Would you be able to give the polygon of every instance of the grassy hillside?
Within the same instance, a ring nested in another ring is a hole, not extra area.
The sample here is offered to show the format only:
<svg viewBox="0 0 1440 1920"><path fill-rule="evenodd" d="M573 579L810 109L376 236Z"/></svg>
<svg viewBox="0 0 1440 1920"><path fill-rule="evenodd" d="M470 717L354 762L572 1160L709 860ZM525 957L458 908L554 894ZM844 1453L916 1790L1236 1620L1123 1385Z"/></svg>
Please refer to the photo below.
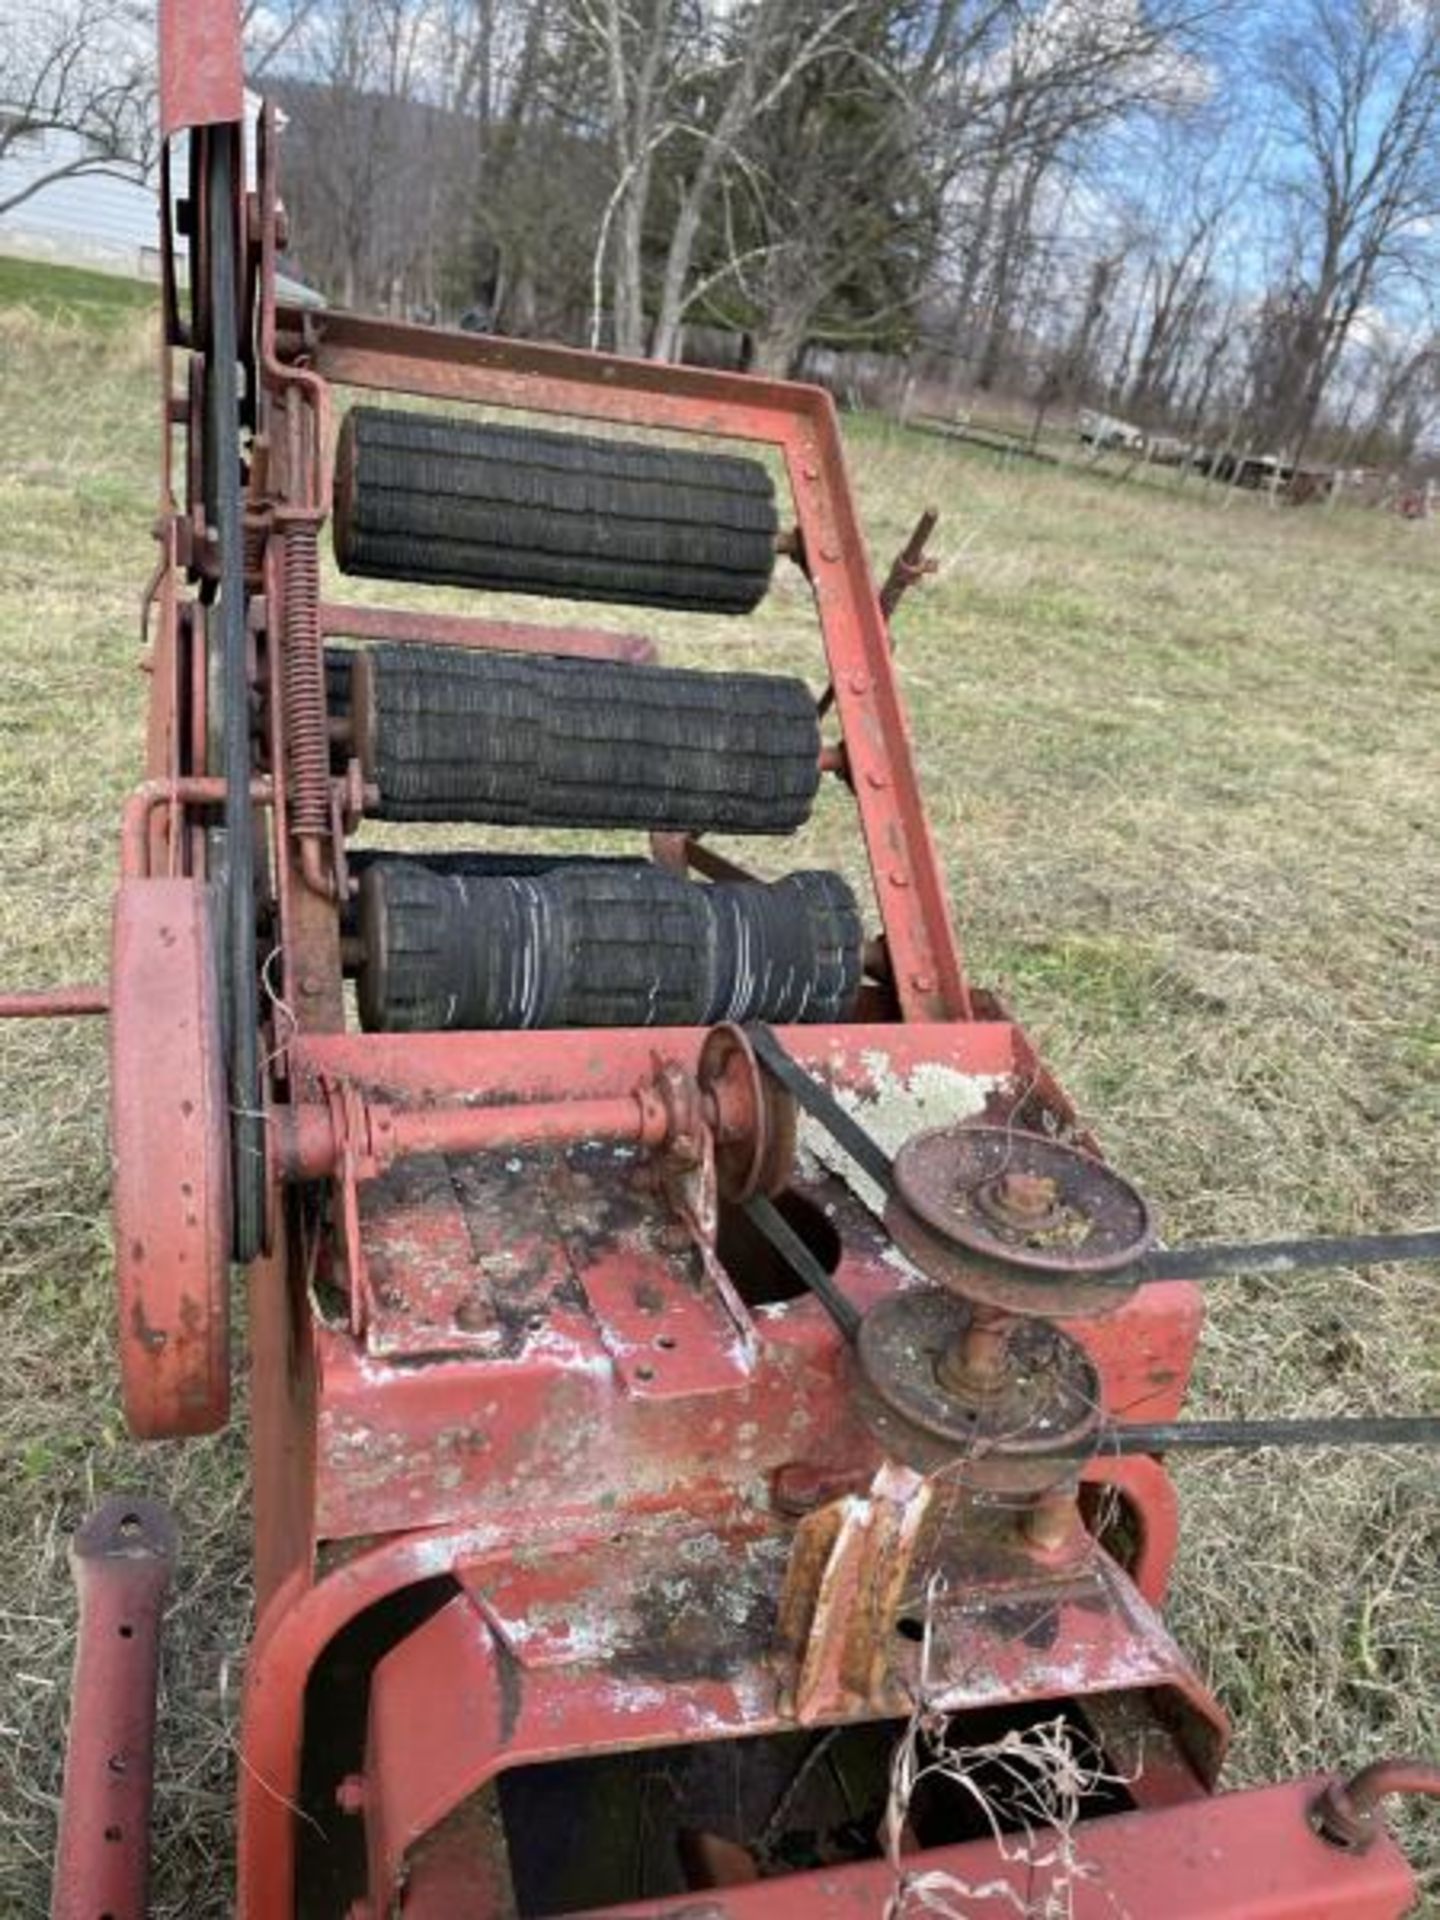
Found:
<svg viewBox="0 0 1440 1920"><path fill-rule="evenodd" d="M921 767L973 971L1025 1018L1121 1166L1152 1194L1170 1237L1380 1227L1435 1219L1440 1148L1440 528L1351 511L1293 510L1013 466L880 421L856 420L848 433L869 536L882 566L924 504L940 507L941 575L912 596L895 624ZM173 1450L135 1448L123 1435L112 1377L102 1023L0 1028L0 1524L8 1544L0 1597L0 1913L44 1912L73 1617L64 1538L97 1493L125 1486L158 1490L178 1508L186 1557L166 1654L156 1913L195 1916L228 1911L228 1820L247 1609L243 1433ZM101 974L118 802L137 770L143 683L137 669L139 592L152 564L158 403L150 295L121 283L0 261L0 981L11 985ZM1440 1746L1440 1466L1424 1456L1266 1456L1183 1465L1187 1533L1172 1622L1236 1714L1233 1781ZM1437 1273L1378 1271L1218 1286L1193 1407L1213 1414L1440 1409ZM614 621L658 634L670 659L797 659L809 613L799 581L788 580L742 640L720 622L616 612ZM1440 1888L1440 1819L1418 1814L1406 1836ZM811 829L809 851L854 863L840 810Z"/></svg>

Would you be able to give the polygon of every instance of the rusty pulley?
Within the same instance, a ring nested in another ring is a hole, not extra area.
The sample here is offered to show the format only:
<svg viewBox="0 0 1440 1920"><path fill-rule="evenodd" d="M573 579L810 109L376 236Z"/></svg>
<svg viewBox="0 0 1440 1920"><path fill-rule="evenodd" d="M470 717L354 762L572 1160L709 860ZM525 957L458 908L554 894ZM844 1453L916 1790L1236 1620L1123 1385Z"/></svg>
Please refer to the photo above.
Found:
<svg viewBox="0 0 1440 1920"><path fill-rule="evenodd" d="M230 1129L210 889L198 879L122 880L114 907L110 1022L112 1191L122 1390L127 1422L140 1438L166 1438L212 1431L225 1424L229 1406Z"/></svg>

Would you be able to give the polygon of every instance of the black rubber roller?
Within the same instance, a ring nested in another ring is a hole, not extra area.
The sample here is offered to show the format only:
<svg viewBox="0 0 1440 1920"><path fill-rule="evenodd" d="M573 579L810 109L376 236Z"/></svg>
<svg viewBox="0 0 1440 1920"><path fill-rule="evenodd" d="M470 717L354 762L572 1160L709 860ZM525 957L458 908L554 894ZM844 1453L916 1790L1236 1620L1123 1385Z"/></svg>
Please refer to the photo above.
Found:
<svg viewBox="0 0 1440 1920"><path fill-rule="evenodd" d="M432 870L399 858L368 865L361 878L360 927L366 955L357 982L361 1023L369 1031L699 1025L721 1021L828 1022L846 1017L860 987L862 933L854 896L839 875L803 872L774 883L698 884L655 867L560 866L539 875L499 877Z"/></svg>
<svg viewBox="0 0 1440 1920"><path fill-rule="evenodd" d="M644 855L598 855L509 852L494 850L439 850L401 856L388 849L350 849L347 856L351 876L359 881L369 867L382 863L393 865L401 862L418 865L440 875L460 874L469 877L530 877L546 873L562 865L634 869L647 868L651 863ZM341 937L358 937L360 930L359 900L349 896L340 906Z"/></svg>
<svg viewBox="0 0 1440 1920"><path fill-rule="evenodd" d="M336 559L344 573L585 599L728 613L751 612L767 590L774 560L777 520L773 484L763 464L743 458L370 407L356 407L344 419L337 444L333 518Z"/></svg>
<svg viewBox="0 0 1440 1920"><path fill-rule="evenodd" d="M378 818L405 821L464 820L527 826L581 825L685 831L792 832L809 816L819 779L820 731L813 698L801 680L747 673L721 674L575 659L412 647L379 647L356 654L351 689L354 741L367 780L379 788Z"/></svg>

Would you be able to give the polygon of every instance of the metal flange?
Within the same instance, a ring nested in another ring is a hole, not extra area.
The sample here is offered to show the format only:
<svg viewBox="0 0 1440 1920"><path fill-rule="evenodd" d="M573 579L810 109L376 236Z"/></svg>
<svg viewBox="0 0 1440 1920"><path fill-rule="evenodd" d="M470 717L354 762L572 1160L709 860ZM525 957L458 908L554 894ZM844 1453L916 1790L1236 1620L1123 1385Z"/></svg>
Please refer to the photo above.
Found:
<svg viewBox="0 0 1440 1920"><path fill-rule="evenodd" d="M792 1096L761 1068L747 1034L736 1024L724 1023L712 1028L702 1046L695 1076L712 1114L717 1181L723 1199L739 1204L758 1193L772 1197L785 1189L793 1169L797 1134L796 1106Z"/></svg>
<svg viewBox="0 0 1440 1920"><path fill-rule="evenodd" d="M1079 1455L1100 1430L1102 1415L1099 1374L1078 1340L1039 1321L1019 1321L1010 1329L1008 1362L1002 1379L993 1387L967 1389L952 1363L976 1318L971 1304L939 1288L901 1292L881 1300L863 1317L857 1340L863 1416L889 1455L923 1472L950 1471L964 1484L994 1492L1021 1494L1039 1492L1074 1479Z"/></svg>
<svg viewBox="0 0 1440 1920"><path fill-rule="evenodd" d="M1104 1162L1063 1141L1013 1128L966 1125L922 1133L908 1142L894 1158L892 1194L884 1222L901 1250L932 1280L962 1297L1020 1315L1052 1318L1091 1317L1113 1311L1132 1295L1143 1277L1138 1266L1155 1237L1150 1207L1136 1188Z"/></svg>

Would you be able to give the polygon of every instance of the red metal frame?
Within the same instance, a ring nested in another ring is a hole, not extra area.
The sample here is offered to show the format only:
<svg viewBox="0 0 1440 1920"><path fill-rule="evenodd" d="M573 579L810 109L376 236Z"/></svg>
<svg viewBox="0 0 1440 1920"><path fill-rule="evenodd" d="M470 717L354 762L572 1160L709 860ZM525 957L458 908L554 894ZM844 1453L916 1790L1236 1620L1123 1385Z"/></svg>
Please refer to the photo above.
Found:
<svg viewBox="0 0 1440 1920"><path fill-rule="evenodd" d="M936 1850L919 1861L861 1863L810 1876L808 1887L781 1881L604 1909L605 1920L784 1920L795 1912L797 1894L833 1920L874 1920L877 1914L963 1913L967 1920L1014 1920L1017 1913L1063 1912L1077 1920L1271 1920L1391 1920L1413 1900L1414 1880L1393 1841L1374 1854L1345 1853L1316 1836L1308 1819L1319 1781L1296 1781L1180 1807L1124 1814L1083 1823L1077 1830L1073 1856L1035 1864L1030 1850L991 1840ZM923 1897L928 1883L935 1903L928 1907ZM575 1920L601 1920L598 1911Z"/></svg>
<svg viewBox="0 0 1440 1920"><path fill-rule="evenodd" d="M1077 1703L1127 1776L1137 1811L1081 1826L1074 1912L1232 1918L1400 1914L1413 1882L1388 1840L1346 1853L1312 1831L1313 1783L1216 1798L1227 1723L1158 1618L1176 1545L1176 1493L1159 1459L1105 1459L1015 1507L956 1476L931 1482L888 1462L857 1404L854 1355L814 1298L763 1294L746 1260L706 1234L705 1157L684 1173L645 1154L696 1117L702 1031L376 1036L347 1032L340 931L348 838L369 800L357 773L331 776L321 650L325 635L645 659L641 636L322 602L316 543L330 504L331 389L340 386L749 442L780 453L791 490L840 730L821 763L852 787L881 922L855 1020L782 1035L794 1057L848 1100L905 1099L946 1075L948 1118L1070 1128L1075 1117L1018 1026L966 980L918 787L885 618L860 538L832 402L818 389L276 306L280 221L273 114L258 123L254 194L237 201L246 361L254 374L245 522L252 688L262 723L251 794L269 858L263 903L279 949L266 968L268 1248L248 1273L258 1623L247 1663L239 1774L239 1913L268 1920L296 1911L300 1846L326 1790L364 1827L364 1914L505 1914L510 1896L494 1831L475 1811L504 1772L554 1758L905 1718L916 1699L955 1716L998 1705ZM215 561L200 494L201 386L177 301L167 183L162 564L149 598L153 667L145 781L126 809L112 996L118 1258L129 1413L142 1432L193 1431L224 1417L226 1384L226 1120L204 901L211 834L226 790L209 758L206 579ZM1166 1284L1072 1330L1088 1349L1111 1420L1172 1418L1182 1405L1202 1320L1197 1289ZM237 8L164 3L160 110L165 135L242 119ZM686 1919L905 1910L894 1866L880 1861L623 1908ZM824 1164L802 1162L791 1189L842 1290L861 1310L914 1281L873 1215ZM310 1711L330 1650L369 1629L366 1731L347 1758L326 1758ZM950 1873L988 1888L966 1911L1004 1911L1001 1883L1032 1897L1045 1868L1016 1840L904 1856L905 1874ZM670 837L655 856L719 872L721 857Z"/></svg>

